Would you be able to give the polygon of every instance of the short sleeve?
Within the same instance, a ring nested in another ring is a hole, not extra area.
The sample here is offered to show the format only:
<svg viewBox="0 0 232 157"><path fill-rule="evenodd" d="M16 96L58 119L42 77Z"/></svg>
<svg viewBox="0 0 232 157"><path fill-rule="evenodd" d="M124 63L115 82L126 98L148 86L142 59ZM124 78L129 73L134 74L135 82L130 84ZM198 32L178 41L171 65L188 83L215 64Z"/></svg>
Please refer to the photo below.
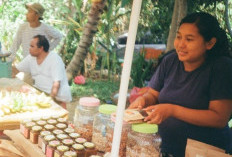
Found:
<svg viewBox="0 0 232 157"><path fill-rule="evenodd" d="M148 84L148 86L158 91L160 91L162 89L164 82L164 71L165 65L164 67L165 63L163 62L161 62L161 63L157 68L151 79Z"/></svg>
<svg viewBox="0 0 232 157"><path fill-rule="evenodd" d="M211 80L210 85L210 100L228 99L232 99L232 60L229 58L224 57L222 58L221 58L217 61L214 64L212 68Z"/></svg>
<svg viewBox="0 0 232 157"><path fill-rule="evenodd" d="M27 72L31 73L30 69L31 65L30 67L30 61L33 59L31 55L29 55L21 61L17 66L16 64L16 68L21 72Z"/></svg>
<svg viewBox="0 0 232 157"><path fill-rule="evenodd" d="M65 68L64 69L64 65L61 58L57 55L56 56L52 56L54 57L53 60L53 67L54 67L52 71L51 72L53 81L59 81L63 80L63 77L65 76L63 76Z"/></svg>

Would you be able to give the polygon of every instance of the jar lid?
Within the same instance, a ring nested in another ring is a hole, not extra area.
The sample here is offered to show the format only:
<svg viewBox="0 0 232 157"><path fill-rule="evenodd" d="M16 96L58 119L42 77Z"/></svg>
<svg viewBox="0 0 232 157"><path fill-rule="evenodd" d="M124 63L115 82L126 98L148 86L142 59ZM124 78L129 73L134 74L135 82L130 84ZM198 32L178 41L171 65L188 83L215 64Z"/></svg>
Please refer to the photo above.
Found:
<svg viewBox="0 0 232 157"><path fill-rule="evenodd" d="M66 128L67 126L67 125L63 123L60 123L56 124L56 127L62 129Z"/></svg>
<svg viewBox="0 0 232 157"><path fill-rule="evenodd" d="M55 128L53 125L47 124L43 127L46 128L44 129L51 130Z"/></svg>
<svg viewBox="0 0 232 157"><path fill-rule="evenodd" d="M64 134L59 134L58 133L57 138L62 140L63 139L69 138L68 137L68 135Z"/></svg>
<svg viewBox="0 0 232 157"><path fill-rule="evenodd" d="M76 157L77 155L78 154L74 151L67 151L64 153L64 157Z"/></svg>
<svg viewBox="0 0 232 157"><path fill-rule="evenodd" d="M52 117L50 118L57 119L61 117L62 116L58 115L52 115Z"/></svg>
<svg viewBox="0 0 232 157"><path fill-rule="evenodd" d="M25 124L32 121L31 119L26 119L24 120L20 123Z"/></svg>
<svg viewBox="0 0 232 157"><path fill-rule="evenodd" d="M95 146L95 144L91 142L85 142L83 145L87 148L94 148Z"/></svg>
<svg viewBox="0 0 232 157"><path fill-rule="evenodd" d="M60 141L56 140L53 140L49 142L49 145L53 147L58 147L56 146L60 145Z"/></svg>
<svg viewBox="0 0 232 157"><path fill-rule="evenodd" d="M46 123L51 124L56 124L58 122L54 119L50 119L46 121L48 122Z"/></svg>
<svg viewBox="0 0 232 157"><path fill-rule="evenodd" d="M47 124L46 121L42 120L35 122L39 125L43 125L42 126Z"/></svg>
<svg viewBox="0 0 232 157"><path fill-rule="evenodd" d="M68 135L72 138L76 138L80 137L80 134L73 132L75 133L71 133Z"/></svg>
<svg viewBox="0 0 232 157"><path fill-rule="evenodd" d="M40 119L45 120L51 119L50 118L50 116L44 116Z"/></svg>
<svg viewBox="0 0 232 157"><path fill-rule="evenodd" d="M62 152L68 151L69 149L69 147L64 145L61 145L57 147L57 151L58 150Z"/></svg>
<svg viewBox="0 0 232 157"><path fill-rule="evenodd" d="M117 107L118 106L107 104L103 104L99 106L99 112L101 113L110 115L112 113L116 111Z"/></svg>
<svg viewBox="0 0 232 157"><path fill-rule="evenodd" d="M31 127L37 124L34 122L27 122L26 125L26 127Z"/></svg>
<svg viewBox="0 0 232 157"><path fill-rule="evenodd" d="M56 135L64 133L63 132L63 130L56 129L57 130L55 130L52 132Z"/></svg>
<svg viewBox="0 0 232 157"><path fill-rule="evenodd" d="M67 119L65 118L58 118L57 121L61 123L67 122Z"/></svg>
<svg viewBox="0 0 232 157"><path fill-rule="evenodd" d="M142 123L138 124L132 124L132 130L136 132L148 134L157 133L158 131L158 125L154 124Z"/></svg>
<svg viewBox="0 0 232 157"><path fill-rule="evenodd" d="M86 106L99 106L100 104L100 100L96 98L92 97L82 97L81 99L80 97L79 104L79 105Z"/></svg>
<svg viewBox="0 0 232 157"><path fill-rule="evenodd" d="M75 140L77 143L82 144L86 142L87 140L83 138L76 138Z"/></svg>
<svg viewBox="0 0 232 157"><path fill-rule="evenodd" d="M32 130L35 131L41 131L43 129L41 128L43 127L39 126L36 125L32 127Z"/></svg>
<svg viewBox="0 0 232 157"><path fill-rule="evenodd" d="M49 135L52 133L49 131L42 131L41 130L40 135L44 136Z"/></svg>
<svg viewBox="0 0 232 157"><path fill-rule="evenodd" d="M50 141L55 139L55 136L51 134L52 135L47 135L44 137L45 141Z"/></svg>
<svg viewBox="0 0 232 157"><path fill-rule="evenodd" d="M72 128L69 127L65 129L64 132L69 133L67 134L72 133L76 131Z"/></svg>
<svg viewBox="0 0 232 157"><path fill-rule="evenodd" d="M67 145L71 145L75 142L71 139L63 139L62 142L63 144Z"/></svg>
<svg viewBox="0 0 232 157"><path fill-rule="evenodd" d="M73 143L72 147L77 150L84 150L84 146L81 144L76 144L78 143L74 144Z"/></svg>
<svg viewBox="0 0 232 157"><path fill-rule="evenodd" d="M32 121L36 122L40 120L42 118L38 117L34 117L33 119L32 117Z"/></svg>

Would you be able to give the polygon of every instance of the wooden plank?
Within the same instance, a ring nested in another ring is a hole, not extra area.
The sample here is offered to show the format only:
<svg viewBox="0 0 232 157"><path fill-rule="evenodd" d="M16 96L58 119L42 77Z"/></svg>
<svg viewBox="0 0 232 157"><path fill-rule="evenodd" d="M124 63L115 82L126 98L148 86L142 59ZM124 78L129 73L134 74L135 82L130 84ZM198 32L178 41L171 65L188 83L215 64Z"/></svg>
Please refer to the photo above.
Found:
<svg viewBox="0 0 232 157"><path fill-rule="evenodd" d="M4 133L11 138L15 145L20 148L24 153L25 151L25 157L46 157L46 156L38 146L37 144L33 144L30 140L26 139L20 132L19 130L4 130Z"/></svg>

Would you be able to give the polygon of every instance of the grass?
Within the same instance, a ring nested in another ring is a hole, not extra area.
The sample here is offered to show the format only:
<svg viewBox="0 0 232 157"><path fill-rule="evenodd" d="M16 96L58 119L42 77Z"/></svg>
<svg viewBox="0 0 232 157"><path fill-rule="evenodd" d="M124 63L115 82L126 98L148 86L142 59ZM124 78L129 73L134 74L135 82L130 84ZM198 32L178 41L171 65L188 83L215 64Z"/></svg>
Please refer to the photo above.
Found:
<svg viewBox="0 0 232 157"><path fill-rule="evenodd" d="M119 90L120 83L119 82L119 81L100 80L99 80L87 79L85 84L83 85L78 85L74 83L72 83L71 87L72 97L73 95L73 100L77 99L81 97L89 96L93 96L97 98L102 102L100 103L105 103L111 100L112 95Z"/></svg>

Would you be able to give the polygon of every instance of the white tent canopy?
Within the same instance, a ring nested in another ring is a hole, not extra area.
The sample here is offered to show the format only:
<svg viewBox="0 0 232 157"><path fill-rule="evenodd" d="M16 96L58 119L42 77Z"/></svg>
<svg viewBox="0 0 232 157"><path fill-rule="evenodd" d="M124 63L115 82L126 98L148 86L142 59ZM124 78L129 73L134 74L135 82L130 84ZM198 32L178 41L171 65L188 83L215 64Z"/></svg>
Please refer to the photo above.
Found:
<svg viewBox="0 0 232 157"><path fill-rule="evenodd" d="M142 0L134 0L133 3L131 15L128 35L125 53L124 59L124 63L122 71L121 83L120 84L119 97L117 106L117 111L116 115L117 115L115 123L113 140L111 152L111 157L118 157L120 144L122 128L124 110L125 110L127 96L129 81L131 69L133 54L135 43L136 36L137 32L138 22L141 8Z"/></svg>

